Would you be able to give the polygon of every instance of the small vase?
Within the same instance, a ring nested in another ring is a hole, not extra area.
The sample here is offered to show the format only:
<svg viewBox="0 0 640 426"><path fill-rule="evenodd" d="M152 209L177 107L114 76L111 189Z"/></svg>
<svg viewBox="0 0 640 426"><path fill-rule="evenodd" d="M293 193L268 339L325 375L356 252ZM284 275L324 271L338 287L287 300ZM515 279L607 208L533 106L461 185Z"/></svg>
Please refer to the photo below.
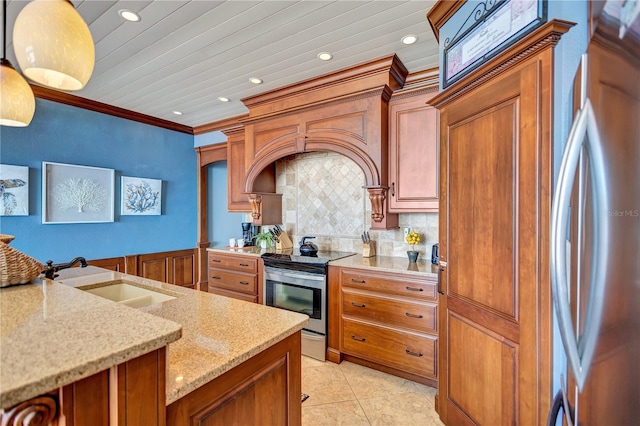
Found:
<svg viewBox="0 0 640 426"><path fill-rule="evenodd" d="M406 252L407 253L409 260L410 263L415 263L417 260L419 253L418 251L410 250Z"/></svg>

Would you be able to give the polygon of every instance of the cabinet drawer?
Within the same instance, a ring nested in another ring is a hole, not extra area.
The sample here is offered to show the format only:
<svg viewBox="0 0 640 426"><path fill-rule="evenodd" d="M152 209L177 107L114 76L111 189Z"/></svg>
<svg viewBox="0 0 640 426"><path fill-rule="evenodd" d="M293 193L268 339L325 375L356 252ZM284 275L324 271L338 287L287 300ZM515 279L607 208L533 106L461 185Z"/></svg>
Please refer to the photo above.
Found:
<svg viewBox="0 0 640 426"><path fill-rule="evenodd" d="M249 294L241 293L236 292L217 288L209 286L207 291L210 293L228 297L249 302L254 303L258 303L258 297Z"/></svg>
<svg viewBox="0 0 640 426"><path fill-rule="evenodd" d="M342 297L343 314L360 317L365 320L369 320L429 333L436 333L437 304L428 302L413 302L408 300L391 297L386 297L369 293L343 288Z"/></svg>
<svg viewBox="0 0 640 426"><path fill-rule="evenodd" d="M220 288L249 294L253 295L257 295L257 276L254 274L247 274L217 269L210 268L208 276L208 286Z"/></svg>
<svg viewBox="0 0 640 426"><path fill-rule="evenodd" d="M362 272L354 270L342 270L341 279L341 284L345 286L385 292L394 294L406 297L436 300L436 286L435 282L429 281L425 278L416 276L408 276L390 275L376 274L368 272Z"/></svg>
<svg viewBox="0 0 640 426"><path fill-rule="evenodd" d="M352 355L417 375L436 378L435 352L437 339L431 336L421 335L346 319L343 319L343 352Z"/></svg>
<svg viewBox="0 0 640 426"><path fill-rule="evenodd" d="M257 273L257 269L258 259L250 256L242 256L244 255L233 256L209 252L208 257L208 263L210 268L229 269L242 272L251 273Z"/></svg>

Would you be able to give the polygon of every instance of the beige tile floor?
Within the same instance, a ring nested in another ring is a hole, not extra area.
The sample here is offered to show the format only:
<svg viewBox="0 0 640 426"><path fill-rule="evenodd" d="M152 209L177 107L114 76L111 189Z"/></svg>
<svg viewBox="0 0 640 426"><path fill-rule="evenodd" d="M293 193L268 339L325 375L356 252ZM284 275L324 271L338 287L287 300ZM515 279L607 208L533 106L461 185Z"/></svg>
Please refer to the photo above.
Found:
<svg viewBox="0 0 640 426"><path fill-rule="evenodd" d="M331 362L323 362L303 356L302 369L302 392L310 396L302 405L302 426L320 426L401 425L442 426L434 407L434 400L436 389L346 361L338 365Z"/></svg>

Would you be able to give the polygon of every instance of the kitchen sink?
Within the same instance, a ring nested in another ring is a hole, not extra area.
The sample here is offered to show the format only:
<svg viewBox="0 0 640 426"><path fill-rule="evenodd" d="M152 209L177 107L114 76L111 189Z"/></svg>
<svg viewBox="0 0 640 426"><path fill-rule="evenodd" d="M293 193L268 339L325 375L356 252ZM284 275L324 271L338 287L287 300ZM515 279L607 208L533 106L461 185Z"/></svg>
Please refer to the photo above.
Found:
<svg viewBox="0 0 640 426"><path fill-rule="evenodd" d="M177 297L164 293L123 281L115 281L106 284L97 286L93 285L78 288L87 292L113 301L125 305L136 308L147 306L175 299Z"/></svg>

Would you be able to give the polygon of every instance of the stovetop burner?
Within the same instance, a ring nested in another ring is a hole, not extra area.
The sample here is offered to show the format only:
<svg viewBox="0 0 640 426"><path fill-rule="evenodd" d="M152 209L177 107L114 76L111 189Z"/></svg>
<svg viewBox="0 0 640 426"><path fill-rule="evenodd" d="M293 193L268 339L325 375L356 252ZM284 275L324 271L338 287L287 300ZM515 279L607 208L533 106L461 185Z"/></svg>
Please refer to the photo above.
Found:
<svg viewBox="0 0 640 426"><path fill-rule="evenodd" d="M334 260L350 256L357 254L353 252L327 251L320 251L315 255L311 256L305 255L301 255L298 250L289 250L277 253L265 253L260 256L265 260L265 265L271 264L274 265L279 263L282 264L292 264L299 263L317 265L326 266L328 262Z"/></svg>

